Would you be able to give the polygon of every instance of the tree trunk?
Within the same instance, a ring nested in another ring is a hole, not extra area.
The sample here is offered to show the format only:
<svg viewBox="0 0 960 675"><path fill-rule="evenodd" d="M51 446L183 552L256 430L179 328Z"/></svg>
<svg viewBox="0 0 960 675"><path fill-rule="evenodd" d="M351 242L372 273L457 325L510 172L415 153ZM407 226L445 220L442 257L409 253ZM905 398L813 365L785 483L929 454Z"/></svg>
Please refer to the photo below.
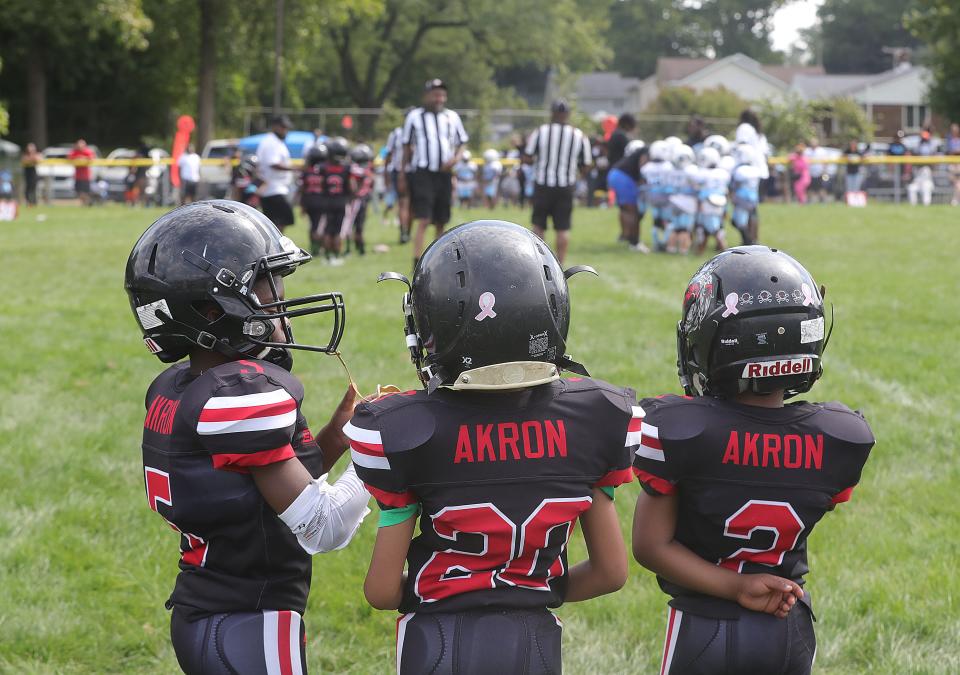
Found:
<svg viewBox="0 0 960 675"><path fill-rule="evenodd" d="M215 10L216 0L200 0L200 51L198 89L198 115L196 146L198 154L214 134L216 75L216 45L215 36L216 21Z"/></svg>
<svg viewBox="0 0 960 675"><path fill-rule="evenodd" d="M27 58L27 92L29 141L35 143L38 149L42 150L48 146L47 125L46 78L44 55L42 48L35 41L31 41Z"/></svg>

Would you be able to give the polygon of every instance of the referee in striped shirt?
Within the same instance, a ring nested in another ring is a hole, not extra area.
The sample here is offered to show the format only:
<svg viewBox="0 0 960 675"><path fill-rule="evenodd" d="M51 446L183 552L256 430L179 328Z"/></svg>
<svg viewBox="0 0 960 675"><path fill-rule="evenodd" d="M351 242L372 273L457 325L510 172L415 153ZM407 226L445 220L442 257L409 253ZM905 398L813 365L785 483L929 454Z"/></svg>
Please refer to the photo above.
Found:
<svg viewBox="0 0 960 675"><path fill-rule="evenodd" d="M410 209L417 223L414 239L414 270L424 247L424 239L428 224L434 224L437 235L441 234L451 215L452 187L452 169L459 160L468 138L458 114L454 111L446 109L447 87L441 79L431 79L425 83L422 107L410 111L406 117L403 128L404 160L402 165L411 167L411 174L399 173L398 186L401 194L410 192Z"/></svg>
<svg viewBox="0 0 960 675"><path fill-rule="evenodd" d="M524 152L523 161L528 164L535 164L532 224L537 235L544 238L548 217L552 218L556 236L555 252L560 263L564 261L568 246L568 235L571 225L574 191L578 177L586 171L592 160L590 144L585 134L579 129L568 124L570 110L567 102L561 98L551 104L551 122L542 125L530 135Z"/></svg>

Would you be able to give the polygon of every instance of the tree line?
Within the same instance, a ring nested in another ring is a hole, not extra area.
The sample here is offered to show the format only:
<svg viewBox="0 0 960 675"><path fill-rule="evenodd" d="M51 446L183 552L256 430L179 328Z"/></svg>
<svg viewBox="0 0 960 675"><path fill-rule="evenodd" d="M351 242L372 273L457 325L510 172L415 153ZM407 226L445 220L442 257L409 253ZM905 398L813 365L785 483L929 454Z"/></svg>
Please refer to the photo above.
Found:
<svg viewBox="0 0 960 675"><path fill-rule="evenodd" d="M283 107L401 107L418 102L421 83L427 76L443 76L457 106L483 109L539 104L548 70L558 76L604 68L641 78L652 74L659 56L720 57L740 52L766 63L816 61L832 72L878 72L891 66L890 47L915 48L936 74L932 98L939 111L949 114L960 109L959 19L949 0L876 0L870 3L824 0L817 25L786 53L774 51L771 44L772 16L787 0L391 0L114 0L99 0L96 5L62 0L5 0L0 5L0 134L8 114L11 139L45 146L83 136L105 145L168 141L179 113L196 117L198 145L217 135L239 131L243 106L272 106L277 72ZM274 58L279 37L279 70Z"/></svg>

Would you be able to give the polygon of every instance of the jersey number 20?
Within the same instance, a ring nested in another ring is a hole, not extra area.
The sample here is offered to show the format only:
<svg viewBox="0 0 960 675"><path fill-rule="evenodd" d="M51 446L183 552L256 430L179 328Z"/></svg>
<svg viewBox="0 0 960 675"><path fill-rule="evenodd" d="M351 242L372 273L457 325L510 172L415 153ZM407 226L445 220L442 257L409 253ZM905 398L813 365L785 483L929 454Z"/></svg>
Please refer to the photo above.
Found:
<svg viewBox="0 0 960 675"><path fill-rule="evenodd" d="M744 562L750 562L775 567L782 563L785 552L792 550L805 526L789 502L750 500L726 520L724 532L725 536L749 541L758 529L773 533L773 543L767 548L751 548L744 546L727 558L720 562L719 565L741 573Z"/></svg>
<svg viewBox="0 0 960 675"><path fill-rule="evenodd" d="M451 548L434 553L417 575L415 590L422 602L433 602L464 592L495 588L499 583L531 589L549 591L549 581L565 573L561 556L577 518L591 506L591 498L545 499L519 527L491 503L446 507L432 517L433 530L440 536L451 541ZM482 547L479 552L466 552L455 547L461 536L481 537ZM551 539L551 534L556 531L561 534Z"/></svg>

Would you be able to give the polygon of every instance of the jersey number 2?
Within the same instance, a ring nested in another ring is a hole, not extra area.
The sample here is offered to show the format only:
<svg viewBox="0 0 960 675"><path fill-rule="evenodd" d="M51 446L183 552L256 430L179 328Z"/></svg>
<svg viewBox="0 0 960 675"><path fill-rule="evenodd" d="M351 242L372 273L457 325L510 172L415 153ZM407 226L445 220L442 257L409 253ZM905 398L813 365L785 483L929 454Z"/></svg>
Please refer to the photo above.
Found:
<svg viewBox="0 0 960 675"><path fill-rule="evenodd" d="M168 508L173 506L172 495L169 473L150 467L144 467L146 492L150 508L159 514L159 503L165 504ZM208 544L203 538L183 531L176 525L164 516L160 514L171 528L182 535L181 546L181 557L184 562L200 567L205 565Z"/></svg>
<svg viewBox="0 0 960 675"><path fill-rule="evenodd" d="M537 590L550 591L549 581L565 573L561 556L577 518L589 508L592 500L588 497L565 499L545 499L519 527L519 542L516 524L491 503L446 507L432 517L433 530L441 537L451 541L451 548L434 553L418 574L415 585L416 594L424 602L433 602L464 592L495 588L497 583ZM467 535L471 540L479 536L482 543L479 551L471 552L456 549L457 543L464 544L460 535ZM550 539L553 532L559 532L560 536Z"/></svg>
<svg viewBox="0 0 960 675"><path fill-rule="evenodd" d="M751 548L744 546L718 564L724 567L741 573L744 562L750 562L775 567L782 563L785 552L792 550L805 526L789 502L750 500L726 520L724 532L725 536L749 541L757 530L767 531L773 533L773 543L767 548Z"/></svg>

